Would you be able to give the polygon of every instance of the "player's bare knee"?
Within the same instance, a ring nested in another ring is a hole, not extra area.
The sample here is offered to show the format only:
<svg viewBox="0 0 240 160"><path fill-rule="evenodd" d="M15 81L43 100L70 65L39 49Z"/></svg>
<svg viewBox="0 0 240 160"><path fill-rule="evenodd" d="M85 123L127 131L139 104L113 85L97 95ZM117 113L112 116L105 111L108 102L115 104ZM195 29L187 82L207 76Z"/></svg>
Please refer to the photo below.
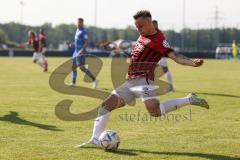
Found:
<svg viewBox="0 0 240 160"><path fill-rule="evenodd" d="M119 98L118 103L118 107L122 107L125 106L126 103L125 102L122 98Z"/></svg>
<svg viewBox="0 0 240 160"><path fill-rule="evenodd" d="M158 117L159 115L155 112L150 112L150 116L154 117Z"/></svg>
<svg viewBox="0 0 240 160"><path fill-rule="evenodd" d="M169 67L163 67L163 72L166 73L169 71L168 68Z"/></svg>
<svg viewBox="0 0 240 160"><path fill-rule="evenodd" d="M154 117L158 117L162 115L161 114L159 106L159 101L156 99L152 99L144 101L146 107L150 115Z"/></svg>
<svg viewBox="0 0 240 160"><path fill-rule="evenodd" d="M156 110L158 109L154 110L148 113L150 113L150 116L154 117L158 117L162 115L161 114L160 110Z"/></svg>

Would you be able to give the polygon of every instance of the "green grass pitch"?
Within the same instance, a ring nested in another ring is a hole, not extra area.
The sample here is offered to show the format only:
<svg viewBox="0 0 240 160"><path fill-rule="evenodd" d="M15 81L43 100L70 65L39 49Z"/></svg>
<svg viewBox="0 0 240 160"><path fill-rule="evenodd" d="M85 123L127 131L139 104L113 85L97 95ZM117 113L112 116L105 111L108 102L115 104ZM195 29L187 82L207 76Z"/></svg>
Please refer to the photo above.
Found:
<svg viewBox="0 0 240 160"><path fill-rule="evenodd" d="M169 67L173 74L173 80L175 85L176 91L159 97L161 101L184 96L191 92L195 92L206 99L210 105L210 110L206 110L198 107L190 106L173 112L164 118L155 120L150 118L142 103L139 99L136 105L122 108L112 112L107 128L108 129L116 130L120 135L121 143L117 152L113 153L91 148L85 149L75 149L74 146L83 142L90 138L93 124L93 120L80 122L71 122L63 121L57 118L54 112L55 105L60 101L64 99L72 99L74 102L71 109L72 113L77 113L91 109L97 106L102 102L97 99L68 95L63 95L52 90L49 86L48 80L51 73L43 73L37 65L32 64L31 58L0 58L0 160L77 160L120 159L125 160L129 159L140 160L160 159L173 160L236 160L240 158L240 61L234 61L206 60L204 66L198 68L194 68L178 65L169 60ZM104 65L102 70L98 78L100 80L99 89L111 91L113 88L110 77L110 67L111 59L103 59ZM50 72L68 59L63 58L49 58ZM82 82L83 76L79 70L78 85L91 86L91 84Z"/></svg>

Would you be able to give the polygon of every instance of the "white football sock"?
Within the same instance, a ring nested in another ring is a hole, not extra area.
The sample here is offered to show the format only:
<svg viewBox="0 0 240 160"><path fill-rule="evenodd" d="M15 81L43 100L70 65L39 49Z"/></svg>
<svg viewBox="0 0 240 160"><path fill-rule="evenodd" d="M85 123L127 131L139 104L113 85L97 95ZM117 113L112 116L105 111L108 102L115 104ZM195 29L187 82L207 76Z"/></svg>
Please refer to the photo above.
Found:
<svg viewBox="0 0 240 160"><path fill-rule="evenodd" d="M183 97L185 98L180 98L174 99L160 103L160 104L159 108L160 106L161 115L165 115L164 114L172 111L187 105L190 105L189 97Z"/></svg>
<svg viewBox="0 0 240 160"><path fill-rule="evenodd" d="M109 111L102 107L100 107L98 111L98 117L95 119L93 131L91 140L92 139L99 139L99 137L104 130L105 130L108 119L109 119L110 113Z"/></svg>
<svg viewBox="0 0 240 160"><path fill-rule="evenodd" d="M165 73L166 78L169 84L171 84L173 87L172 77L171 73L169 71Z"/></svg>

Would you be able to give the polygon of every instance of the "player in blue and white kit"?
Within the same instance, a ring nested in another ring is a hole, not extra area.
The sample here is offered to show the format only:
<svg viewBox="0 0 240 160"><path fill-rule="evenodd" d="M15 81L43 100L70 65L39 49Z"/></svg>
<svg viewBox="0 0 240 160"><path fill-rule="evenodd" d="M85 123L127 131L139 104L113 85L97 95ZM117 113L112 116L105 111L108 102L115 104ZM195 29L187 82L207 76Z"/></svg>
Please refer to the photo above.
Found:
<svg viewBox="0 0 240 160"><path fill-rule="evenodd" d="M90 70L85 67L85 56L81 56L85 54L86 54L87 51L86 51L88 44L88 36L87 31L84 27L84 20L81 18L78 19L76 34L75 32L75 50L72 57L73 62L72 69L72 79L71 86L76 86L77 72L77 67L79 67L81 71L82 71L85 73L92 79L93 83L93 88L96 88L98 82L95 77L90 71Z"/></svg>

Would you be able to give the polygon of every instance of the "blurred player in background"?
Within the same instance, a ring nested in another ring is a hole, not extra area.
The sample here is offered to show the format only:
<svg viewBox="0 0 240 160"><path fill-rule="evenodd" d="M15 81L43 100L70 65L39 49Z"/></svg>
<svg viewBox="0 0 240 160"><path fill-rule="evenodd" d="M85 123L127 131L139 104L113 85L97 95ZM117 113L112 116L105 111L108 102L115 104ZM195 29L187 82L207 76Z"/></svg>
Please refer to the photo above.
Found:
<svg viewBox="0 0 240 160"><path fill-rule="evenodd" d="M238 59L238 46L235 40L233 40L232 47L232 54L234 59Z"/></svg>
<svg viewBox="0 0 240 160"><path fill-rule="evenodd" d="M38 36L39 44L39 49L41 52L44 59L44 61L45 65L44 63L46 70L48 70L48 63L46 59L46 55L45 54L47 50L47 46L46 41L47 41L46 36L43 29L40 29L40 32Z"/></svg>
<svg viewBox="0 0 240 160"><path fill-rule="evenodd" d="M98 83L98 81L90 71L90 70L85 67L85 56L82 56L88 51L86 51L88 44L88 36L87 31L84 27L84 20L83 18L79 18L77 22L77 29L75 35L75 50L72 57L73 62L72 67L72 79L71 86L76 86L77 72L77 68L79 67L81 71L82 71L92 79L93 83L93 88L96 88Z"/></svg>
<svg viewBox="0 0 240 160"><path fill-rule="evenodd" d="M47 64L46 66L46 62L45 58L42 53L42 48L40 47L40 43L37 37L36 38L36 34L32 31L29 31L28 34L28 41L22 45L24 46L28 45L32 45L32 46L34 50L33 57L33 62L37 64L42 67L44 72L47 72L48 68Z"/></svg>
<svg viewBox="0 0 240 160"><path fill-rule="evenodd" d="M130 103L137 98L140 98L143 102L150 115L156 117L162 116L170 112L178 109L188 105L194 105L209 109L208 103L203 99L193 93L191 93L186 96L181 98L171 99L166 101L160 102L158 98L154 89L154 72L158 62L162 57L167 56L179 64L188 66L197 67L201 66L203 63L203 59L191 59L175 52L174 51L167 42L163 34L153 26L151 12L143 10L138 12L133 16L135 20L135 24L138 31L140 35L131 53L130 60L130 65L128 71L128 78L125 83L116 88L109 96L99 107L98 112L98 116L95 121L93 129L92 136L89 141L75 147L86 147L89 145L100 146L99 137L106 127L106 125L110 115L110 112L114 110L124 106Z"/></svg>
<svg viewBox="0 0 240 160"><path fill-rule="evenodd" d="M172 79L172 75L168 67L167 60L167 59L168 58L165 57L161 58L161 59L158 64L159 64L159 65L162 69L165 75L168 82L171 86L171 91L174 91L174 88ZM157 31L161 32L158 26L158 22L155 20L152 21L152 22L156 30L159 30Z"/></svg>

